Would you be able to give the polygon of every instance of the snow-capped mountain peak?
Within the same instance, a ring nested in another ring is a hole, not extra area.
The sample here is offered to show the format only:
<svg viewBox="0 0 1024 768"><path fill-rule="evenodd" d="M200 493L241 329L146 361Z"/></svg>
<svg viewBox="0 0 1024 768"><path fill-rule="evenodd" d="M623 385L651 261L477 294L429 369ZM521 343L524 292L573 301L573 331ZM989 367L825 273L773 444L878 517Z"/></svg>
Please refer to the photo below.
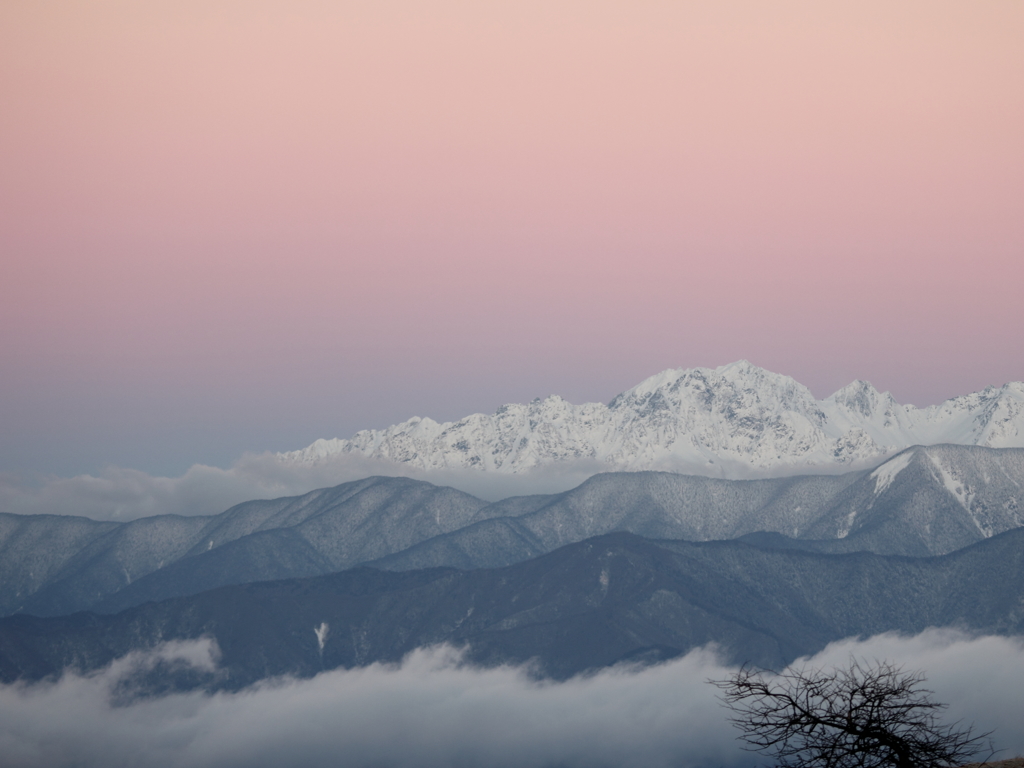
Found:
<svg viewBox="0 0 1024 768"><path fill-rule="evenodd" d="M967 395L924 409L899 404L888 392L880 393L867 381L855 381L821 401L793 378L768 371L743 360L717 368L669 369L648 378L604 404L590 403L575 405L556 395L523 404L506 404L492 414L473 414L455 422L441 423L418 417L382 430L365 430L348 439L319 440L305 449L278 455L284 462L318 462L347 453L396 462L426 470L464 468L512 474L567 461L588 460L615 470L663 469L716 476L745 477L840 471L879 462L886 456L915 444L951 443L995 447L1024 447L1024 384L1017 382Z"/></svg>
<svg viewBox="0 0 1024 768"><path fill-rule="evenodd" d="M855 380L831 395L827 400L844 410L867 417L873 416L880 408L891 404L893 400L889 393L880 393L868 382L861 380Z"/></svg>

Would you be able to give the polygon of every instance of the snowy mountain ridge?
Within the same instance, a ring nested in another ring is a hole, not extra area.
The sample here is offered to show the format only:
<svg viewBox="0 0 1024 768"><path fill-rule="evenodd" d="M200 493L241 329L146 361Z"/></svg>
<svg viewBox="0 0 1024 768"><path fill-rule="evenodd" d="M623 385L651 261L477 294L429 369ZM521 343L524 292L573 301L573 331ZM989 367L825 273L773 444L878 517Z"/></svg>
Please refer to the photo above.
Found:
<svg viewBox="0 0 1024 768"><path fill-rule="evenodd" d="M316 463L351 454L409 465L424 470L467 468L512 474L569 461L590 461L607 470L664 470L730 478L779 476L807 472L841 472L878 463L887 456L913 445L959 444L992 447L1024 447L1024 382L1012 382L924 408L901 404L864 381L855 381L822 401L794 379L741 361L717 368L673 369L652 376L609 402L574 405L555 395L526 404L505 404L493 414L473 414L455 422L440 423L417 417L381 430L363 430L348 439L322 439L301 450L277 455L282 462Z"/></svg>

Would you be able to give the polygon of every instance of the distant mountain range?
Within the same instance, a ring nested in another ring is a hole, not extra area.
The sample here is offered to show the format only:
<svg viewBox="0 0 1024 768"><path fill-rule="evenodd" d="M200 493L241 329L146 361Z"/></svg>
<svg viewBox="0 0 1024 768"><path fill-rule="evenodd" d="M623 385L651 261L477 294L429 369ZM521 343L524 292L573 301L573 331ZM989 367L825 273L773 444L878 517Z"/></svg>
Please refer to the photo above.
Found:
<svg viewBox="0 0 1024 768"><path fill-rule="evenodd" d="M491 504L456 490L406 478L370 478L290 498L245 502L219 515L202 517L157 516L120 524L65 516L0 514L0 616L19 612L51 617L83 610L114 612L155 600L194 594L219 586L327 574L366 563L389 571L438 567L491 568L519 563L594 536L620 531L651 538L703 541L739 538L762 546L826 553L865 551L888 555L919 556L945 554L1024 525L1024 449L947 445L906 449L874 469L842 474L751 480L730 480L656 472L599 473L574 489L561 494L514 497Z"/></svg>
<svg viewBox="0 0 1024 768"><path fill-rule="evenodd" d="M1024 530L1018 528L942 557L910 558L861 553L838 555L760 547L737 541L698 543L649 540L625 533L611 534L568 545L535 559L503 568L466 571L442 568L390 573L364 567L326 576L223 587L197 595L150 603L110 616L85 613L49 618L18 615L0 619L0 682L55 676L66 668L92 671L131 651L152 648L167 640L213 638L222 653L220 670L210 675L175 666L147 670L132 684L139 693L200 686L236 689L273 675L311 676L322 670L396 660L417 647L444 642L468 646L469 659L485 664L534 660L540 673L558 678L620 662L656 662L715 641L728 660L777 668L842 638L892 631L915 633L933 626L952 626L992 634L1024 633Z"/></svg>
<svg viewBox="0 0 1024 768"><path fill-rule="evenodd" d="M526 404L504 405L494 415L474 414L456 422L438 423L428 418L414 418L383 430L362 430L349 439L318 440L305 449L277 455L285 463L315 463L346 455L367 457L429 470L464 468L513 474L564 462L591 461L612 470L662 470L728 478L783 476L811 472L840 472L876 464L887 456L914 445L958 444L999 448L1024 446L1024 383L1016 382L955 398L925 409L902 404L863 381L856 381L823 400L816 400L808 389L794 380L741 361L715 369L676 369L657 374L614 398L610 403L571 404L556 395Z"/></svg>

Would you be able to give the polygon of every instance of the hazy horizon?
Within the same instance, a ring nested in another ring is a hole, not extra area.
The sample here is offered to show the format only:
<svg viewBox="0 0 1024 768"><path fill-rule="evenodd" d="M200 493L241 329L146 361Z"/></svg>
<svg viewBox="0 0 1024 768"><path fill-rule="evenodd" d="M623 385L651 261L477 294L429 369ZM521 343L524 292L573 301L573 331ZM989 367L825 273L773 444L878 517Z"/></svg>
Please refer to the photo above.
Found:
<svg viewBox="0 0 1024 768"><path fill-rule="evenodd" d="M717 366L741 358L795 378L821 397L859 377L917 406L1024 377L1019 331L1024 184L1024 8L1020 4L748 2L646 3L169 2L68 2L6 2L0 10L0 162L0 246L6 270L0 288L0 472L97 473L112 465L173 477L196 463L225 467L247 451L285 450L422 415L441 421L555 393L573 402L604 401L653 373L672 367Z"/></svg>

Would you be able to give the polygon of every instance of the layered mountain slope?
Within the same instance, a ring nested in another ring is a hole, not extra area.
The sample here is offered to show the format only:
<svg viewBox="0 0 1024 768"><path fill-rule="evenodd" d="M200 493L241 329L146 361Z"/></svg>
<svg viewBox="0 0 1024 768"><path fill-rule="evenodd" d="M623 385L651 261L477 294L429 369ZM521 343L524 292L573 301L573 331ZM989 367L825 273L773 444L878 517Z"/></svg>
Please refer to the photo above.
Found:
<svg viewBox="0 0 1024 768"><path fill-rule="evenodd" d="M480 509L470 526L428 541L374 563L378 568L401 569L447 566L467 568L507 565L575 541L619 530L647 537L701 541L735 538L764 530L815 543L811 550L833 552L871 551L876 553L921 556L948 553L1004 531L1024 526L1024 450L950 446L908 448L874 470L837 476L814 476L746 481L731 481L663 473L610 473L597 475L571 491L551 497L549 501L515 515L501 516L504 511L516 511L515 503L501 502Z"/></svg>
<svg viewBox="0 0 1024 768"><path fill-rule="evenodd" d="M908 449L871 472L748 481L735 481L653 472L599 474L566 494L512 498L485 506L461 518L466 525L431 537L429 529L407 530L405 539L395 535L413 516L371 504L372 515L359 518L357 542L379 538L376 550L363 547L348 556L348 563L367 562L384 569L399 570L444 566L463 568L497 567L527 560L566 544L613 531L626 531L647 537L707 541L770 532L796 539L772 544L825 552L869 551L886 554L917 555L944 554L1024 523L1024 450L944 446ZM184 557L79 607L112 613L148 601L196 593L216 586L287 577L316 575L338 570L332 551L336 534L309 535L305 523L289 528L289 517L280 517L281 528L266 528L209 548L208 540ZM370 487L381 493L393 483L403 487L412 481L380 478ZM35 611L42 614L48 605L37 599ZM350 494L352 489L342 486L333 493ZM62 605L46 593L52 607ZM340 506L331 514L342 515L346 507ZM373 551L383 551L384 556L366 556Z"/></svg>
<svg viewBox="0 0 1024 768"><path fill-rule="evenodd" d="M951 445L910 449L890 459L836 497L830 508L800 535L808 539L838 539L848 546L882 553L921 555L950 552L1001 532L1024 525L1024 450L1010 449L998 450Z"/></svg>
<svg viewBox="0 0 1024 768"><path fill-rule="evenodd" d="M106 534L121 527L118 523L96 521L86 518L55 515L19 515L0 513L0 613L8 613L20 606L28 596L37 592L47 584L59 578L60 571L67 563L92 542Z"/></svg>
<svg viewBox="0 0 1024 768"><path fill-rule="evenodd" d="M377 568L404 569L446 566L465 568L502 566L525 560L569 543L618 530L647 537L703 541L734 538L747 533L768 530L796 536L818 519L839 493L866 473L854 473L838 476L807 476L745 481L727 480L660 472L599 473L569 492L546 497L531 497L529 506L514 498L490 505L478 511L472 524L453 533L440 536L373 563Z"/></svg>
<svg viewBox="0 0 1024 768"><path fill-rule="evenodd" d="M190 561L245 538L248 542L225 549L225 556L234 559L236 567L218 566L221 581L198 582L198 590L220 583L237 583L230 574L243 574L241 580L307 575L335 571L396 552L428 538L464 527L485 502L456 490L406 478L371 478L295 497L242 503L217 516L157 516L124 523L97 523L74 517L0 515L0 525L19 533L3 539L3 568L16 574L0 583L0 611L54 615L88 608L151 573L183 560ZM30 577L21 576L18 568L29 570Z"/></svg>
<svg viewBox="0 0 1024 768"><path fill-rule="evenodd" d="M278 455L281 461L314 463L349 454L391 461L427 470L474 468L490 472L517 473L562 462L585 460L614 469L637 470L656 469L731 478L780 476L812 471L842 471L879 462L884 456L911 446L946 443L995 447L1024 447L1024 383L1014 382L922 409L902 404L863 381L854 382L821 402L796 380L741 362L714 369L672 369L652 377L614 398L608 405L593 403L574 405L556 396L526 404L507 404L491 415L475 414L456 422L438 423L428 418L414 418L383 430L363 430L349 439L319 440L303 450Z"/></svg>
<svg viewBox="0 0 1024 768"><path fill-rule="evenodd" d="M469 646L469 658L486 665L535 659L545 673L559 678L621 661L660 660L715 641L732 662L747 662L776 668L842 638L891 631L915 633L934 626L955 626L998 635L1024 632L1024 530L1015 530L944 557L915 559L862 553L838 555L759 549L734 541L703 543L651 541L620 532L574 544L530 561L501 569L468 571L437 569L393 573L361 569L315 578L226 587L195 596L147 604L110 617L86 613L48 619L20 615L0 620L0 680L40 679L68 668L94 670L125 654L176 639L214 638L222 652L223 673L208 680L178 679L181 684L238 688L275 674L313 675L322 670L396 660L417 647L443 642Z"/></svg>

